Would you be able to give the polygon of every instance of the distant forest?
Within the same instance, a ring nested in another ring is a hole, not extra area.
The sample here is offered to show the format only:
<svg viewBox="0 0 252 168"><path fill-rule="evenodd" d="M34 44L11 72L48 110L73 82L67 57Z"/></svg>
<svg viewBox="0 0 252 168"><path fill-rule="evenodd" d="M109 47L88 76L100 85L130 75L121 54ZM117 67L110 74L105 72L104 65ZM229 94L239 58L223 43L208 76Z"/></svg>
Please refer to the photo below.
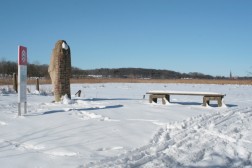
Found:
<svg viewBox="0 0 252 168"><path fill-rule="evenodd" d="M197 79L225 79L225 77L221 76L214 77L210 75L206 75L198 72L182 73L177 72L169 70L146 69L140 68L121 68L111 69L105 68L89 70L83 70L79 68L75 67L72 67L72 78L131 78L154 79L180 79L184 78ZM48 65L44 64L42 65L38 64L34 64L28 63L27 68L28 77L40 77L49 78L48 69ZM0 78L8 78L12 77L13 73L17 73L18 71L17 63L11 61L1 60L0 63Z"/></svg>

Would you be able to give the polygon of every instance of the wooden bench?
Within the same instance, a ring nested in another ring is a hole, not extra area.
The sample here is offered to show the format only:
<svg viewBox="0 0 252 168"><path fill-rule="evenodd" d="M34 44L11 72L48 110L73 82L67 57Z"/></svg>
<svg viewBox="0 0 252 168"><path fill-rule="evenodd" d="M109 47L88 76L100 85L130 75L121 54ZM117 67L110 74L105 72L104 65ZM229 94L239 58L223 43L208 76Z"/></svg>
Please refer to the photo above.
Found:
<svg viewBox="0 0 252 168"><path fill-rule="evenodd" d="M209 105L210 101L214 100L218 102L218 107L221 107L222 105L222 100L225 95L223 94L218 93L204 92L193 92L175 91L150 91L145 94L150 94L149 98L149 102L151 103L153 102L157 103L157 99L160 98L162 99L162 104L166 104L166 102L170 102L170 96L173 95L182 95L199 96L203 96L203 106Z"/></svg>

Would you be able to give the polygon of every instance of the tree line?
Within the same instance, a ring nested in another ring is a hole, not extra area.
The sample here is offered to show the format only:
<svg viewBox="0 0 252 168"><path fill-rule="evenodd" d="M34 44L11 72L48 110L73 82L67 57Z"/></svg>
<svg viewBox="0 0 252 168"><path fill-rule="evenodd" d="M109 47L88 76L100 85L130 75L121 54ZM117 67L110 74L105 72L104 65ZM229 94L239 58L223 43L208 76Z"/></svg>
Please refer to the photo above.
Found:
<svg viewBox="0 0 252 168"><path fill-rule="evenodd" d="M205 75L200 73L195 72L193 73L181 73L169 70L146 69L142 68L118 68L114 69L104 68L100 68L102 69L86 70L85 71L88 75L89 73L89 76L95 75L99 75L103 77L110 78L133 78L152 79L173 79L190 78L209 79L213 79L213 77L209 75Z"/></svg>
<svg viewBox="0 0 252 168"><path fill-rule="evenodd" d="M49 78L48 67L48 65L46 64L32 63L28 63L27 66L27 76L30 77L40 77ZM18 73L18 69L17 62L9 61L7 61L3 59L0 62L0 76L1 78L5 78L12 77L13 73ZM78 68L72 67L72 73L74 74L81 75L86 73L82 70Z"/></svg>
<svg viewBox="0 0 252 168"><path fill-rule="evenodd" d="M27 73L28 77L49 77L48 70L48 65L44 64L43 65L33 64L28 63L27 66ZM1 60L0 63L0 77L4 78L11 77L13 74L18 72L18 67L16 62L11 61Z"/></svg>
<svg viewBox="0 0 252 168"><path fill-rule="evenodd" d="M193 79L225 79L225 77L221 76L214 77L210 75L206 75L198 72L182 73L169 70L146 69L142 68L118 68L112 69L106 68L87 70L83 70L79 68L75 67L72 67L72 78L131 78L154 79L180 79L184 78ZM28 77L40 77L49 78L48 69L48 64L28 63L27 68L27 73ZM18 72L18 67L16 62L11 61L1 60L0 63L0 77L2 78L7 77L11 77L13 74Z"/></svg>

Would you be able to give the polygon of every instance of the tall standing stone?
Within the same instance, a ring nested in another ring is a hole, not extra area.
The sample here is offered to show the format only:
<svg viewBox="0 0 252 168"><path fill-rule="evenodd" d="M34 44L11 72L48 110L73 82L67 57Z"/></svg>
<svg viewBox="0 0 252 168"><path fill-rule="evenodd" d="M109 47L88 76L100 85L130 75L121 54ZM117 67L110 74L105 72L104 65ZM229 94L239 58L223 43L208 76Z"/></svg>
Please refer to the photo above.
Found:
<svg viewBox="0 0 252 168"><path fill-rule="evenodd" d="M70 48L66 42L67 41L61 40L60 40L55 44L55 49L54 47L53 51L51 58L51 61L48 69L49 75L50 75L54 91L54 95L55 99L56 102L60 101L61 97L67 94L68 97L71 98L70 87L71 67L71 57Z"/></svg>

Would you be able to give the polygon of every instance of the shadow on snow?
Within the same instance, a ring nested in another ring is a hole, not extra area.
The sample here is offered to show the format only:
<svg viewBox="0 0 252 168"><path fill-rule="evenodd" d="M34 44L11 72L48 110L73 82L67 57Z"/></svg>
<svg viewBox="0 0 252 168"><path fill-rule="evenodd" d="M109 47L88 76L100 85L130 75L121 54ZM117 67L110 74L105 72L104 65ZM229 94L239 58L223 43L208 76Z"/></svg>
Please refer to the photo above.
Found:
<svg viewBox="0 0 252 168"><path fill-rule="evenodd" d="M110 109L123 107L123 105L111 105L113 106L98 107L83 108L78 109L74 109L74 110L79 111L84 111L95 110L106 109ZM52 114L62 112L67 112L64 110L53 110L49 111L42 113L42 115Z"/></svg>

